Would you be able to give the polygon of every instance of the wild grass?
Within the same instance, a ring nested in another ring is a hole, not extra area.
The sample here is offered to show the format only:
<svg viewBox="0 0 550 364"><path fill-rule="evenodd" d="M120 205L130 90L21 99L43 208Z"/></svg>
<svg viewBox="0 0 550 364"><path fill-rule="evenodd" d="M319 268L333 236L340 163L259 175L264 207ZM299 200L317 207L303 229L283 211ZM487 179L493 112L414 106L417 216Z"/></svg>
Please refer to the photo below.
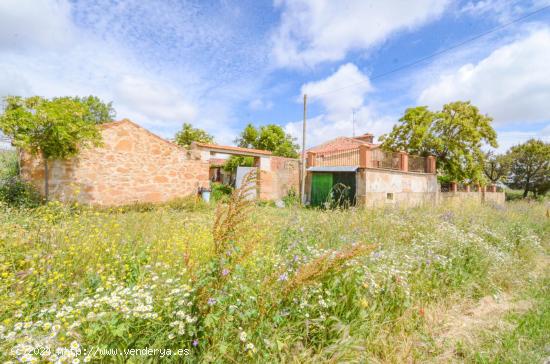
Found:
<svg viewBox="0 0 550 364"><path fill-rule="evenodd" d="M0 208L0 336L0 361L39 360L43 361L148 362L417 362L436 361L447 348L439 342L436 329L428 317L443 316L452 306L532 285L530 275L537 259L548 254L550 225L544 204L515 202L502 207L485 205L441 206L434 208L320 211L307 209L254 206L250 201L236 195L216 212L211 208L191 210L162 207L149 210L97 210L67 207L53 203L33 209ZM168 350L189 349L188 355L158 357L90 354L90 348L119 349L144 347ZM453 361L478 360L476 354L461 353ZM499 358L498 347L490 358ZM36 347L50 349L37 354Z"/></svg>

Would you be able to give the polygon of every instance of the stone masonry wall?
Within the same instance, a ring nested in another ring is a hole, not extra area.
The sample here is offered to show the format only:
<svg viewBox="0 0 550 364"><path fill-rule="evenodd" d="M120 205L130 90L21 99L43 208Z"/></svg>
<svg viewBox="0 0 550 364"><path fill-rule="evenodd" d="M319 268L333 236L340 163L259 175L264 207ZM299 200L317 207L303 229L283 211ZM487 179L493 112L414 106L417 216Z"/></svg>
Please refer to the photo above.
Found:
<svg viewBox="0 0 550 364"><path fill-rule="evenodd" d="M86 204L109 206L128 204L136 202L161 202L197 193L198 187L209 187L209 164L207 160L201 160L199 155L188 151L153 134L128 120L102 125L103 146L96 148L82 150L78 156L70 160L50 162L49 189L51 198L66 202L75 201ZM40 159L25 154L22 158L22 177L34 184L43 194L44 190L44 166Z"/></svg>

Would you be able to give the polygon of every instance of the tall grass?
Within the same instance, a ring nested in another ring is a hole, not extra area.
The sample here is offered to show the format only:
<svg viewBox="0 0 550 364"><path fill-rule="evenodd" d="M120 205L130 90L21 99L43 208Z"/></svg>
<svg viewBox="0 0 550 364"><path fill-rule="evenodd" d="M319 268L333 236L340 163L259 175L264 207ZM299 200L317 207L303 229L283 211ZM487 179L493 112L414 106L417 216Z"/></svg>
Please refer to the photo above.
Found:
<svg viewBox="0 0 550 364"><path fill-rule="evenodd" d="M164 208L147 211L100 211L66 208L54 202L33 210L0 208L0 283L1 319L0 360L28 360L36 347L50 348L48 360L73 360L76 354L81 361L124 362L161 361L160 357L150 358L83 354L82 348L138 348L189 349L189 355L162 357L162 362L396 362L433 360L441 350L425 317L429 308L493 294L525 285L535 257L547 253L550 227L543 204L517 202L501 207L470 205L431 208L321 211L295 208L281 209L256 206L237 194L217 212L207 209L194 212Z"/></svg>

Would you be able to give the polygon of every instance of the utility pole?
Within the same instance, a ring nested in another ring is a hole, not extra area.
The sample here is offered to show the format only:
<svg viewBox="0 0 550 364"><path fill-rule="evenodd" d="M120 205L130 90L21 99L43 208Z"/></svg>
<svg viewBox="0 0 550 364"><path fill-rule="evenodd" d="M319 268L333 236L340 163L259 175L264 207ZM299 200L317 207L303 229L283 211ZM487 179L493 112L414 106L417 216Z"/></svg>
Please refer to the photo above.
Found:
<svg viewBox="0 0 550 364"><path fill-rule="evenodd" d="M354 138L355 136L355 114L356 110L354 109L352 109L352 129L353 127L352 132Z"/></svg>
<svg viewBox="0 0 550 364"><path fill-rule="evenodd" d="M306 153L305 149L306 143L306 133L307 111L307 94L304 94L303 99L303 122L302 145L301 166L302 171L301 176L301 197L302 205L304 205L306 201L305 191L306 171Z"/></svg>

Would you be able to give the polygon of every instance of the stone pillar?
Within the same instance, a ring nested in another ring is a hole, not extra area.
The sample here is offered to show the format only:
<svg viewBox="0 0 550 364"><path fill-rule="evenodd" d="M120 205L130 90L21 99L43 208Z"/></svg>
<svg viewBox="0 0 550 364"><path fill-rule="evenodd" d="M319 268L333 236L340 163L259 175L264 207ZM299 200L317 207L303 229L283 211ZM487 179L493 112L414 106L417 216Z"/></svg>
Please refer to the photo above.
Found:
<svg viewBox="0 0 550 364"><path fill-rule="evenodd" d="M458 190L458 184L455 182L451 182L451 192L457 192Z"/></svg>
<svg viewBox="0 0 550 364"><path fill-rule="evenodd" d="M489 192L498 192L496 191L497 187L495 184L491 184L489 187Z"/></svg>
<svg viewBox="0 0 550 364"><path fill-rule="evenodd" d="M400 152L400 170L404 172L408 172L408 154L405 152Z"/></svg>
<svg viewBox="0 0 550 364"><path fill-rule="evenodd" d="M436 157L434 156L428 156L426 159L426 173L435 174L436 172Z"/></svg>
<svg viewBox="0 0 550 364"><path fill-rule="evenodd" d="M315 166L316 158L316 156L314 152L307 152L306 167L311 167Z"/></svg>
<svg viewBox="0 0 550 364"><path fill-rule="evenodd" d="M371 163L371 152L370 148L366 145L360 145L359 148L359 167L362 168L366 168L370 167Z"/></svg>
<svg viewBox="0 0 550 364"><path fill-rule="evenodd" d="M469 184L468 183L465 187L465 192L471 192L471 188Z"/></svg>

